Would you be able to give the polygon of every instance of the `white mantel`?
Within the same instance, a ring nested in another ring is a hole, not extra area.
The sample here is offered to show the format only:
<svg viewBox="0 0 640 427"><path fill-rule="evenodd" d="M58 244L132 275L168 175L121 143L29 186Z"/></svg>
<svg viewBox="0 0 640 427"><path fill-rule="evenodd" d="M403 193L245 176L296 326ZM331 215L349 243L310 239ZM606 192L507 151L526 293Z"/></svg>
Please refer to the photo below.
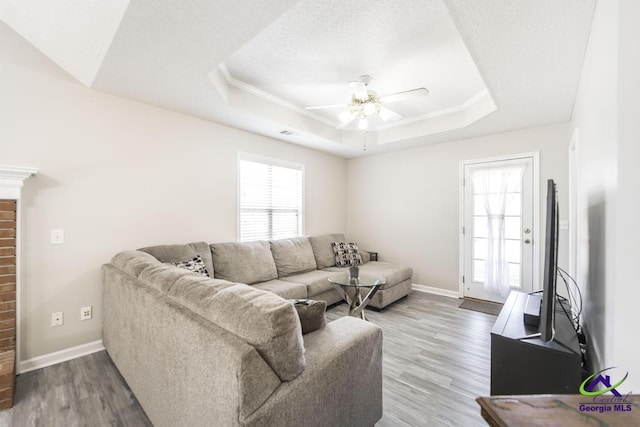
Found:
<svg viewBox="0 0 640 427"><path fill-rule="evenodd" d="M38 170L37 168L29 167L23 167L0 165L0 199L13 199L17 200L20 199L22 186L25 180L31 176L37 174Z"/></svg>

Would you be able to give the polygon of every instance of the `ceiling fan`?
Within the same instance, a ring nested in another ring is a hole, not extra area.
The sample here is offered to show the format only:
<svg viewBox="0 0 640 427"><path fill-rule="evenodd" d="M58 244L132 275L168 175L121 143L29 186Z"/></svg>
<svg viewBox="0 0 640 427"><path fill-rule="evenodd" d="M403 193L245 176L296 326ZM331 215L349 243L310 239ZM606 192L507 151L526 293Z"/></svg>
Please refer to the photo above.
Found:
<svg viewBox="0 0 640 427"><path fill-rule="evenodd" d="M388 104L419 96L425 96L430 92L425 88L418 88L394 93L383 96L378 96L376 92L368 88L371 78L369 75L361 75L357 81L350 81L349 85L353 93L350 103L329 105L313 106L306 107L307 110L314 110L345 107L347 109L339 114L340 123L337 127L339 130L345 128L357 119L358 121L358 128L362 130L367 129L369 125L369 120L373 117L378 117L385 122L402 120L404 116L382 105Z"/></svg>

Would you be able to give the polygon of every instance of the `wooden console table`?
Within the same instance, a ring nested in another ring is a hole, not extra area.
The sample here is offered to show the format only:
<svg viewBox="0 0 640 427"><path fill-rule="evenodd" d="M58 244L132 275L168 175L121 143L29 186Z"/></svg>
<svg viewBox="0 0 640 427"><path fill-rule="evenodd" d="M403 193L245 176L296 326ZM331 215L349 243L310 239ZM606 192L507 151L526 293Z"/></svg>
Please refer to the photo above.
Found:
<svg viewBox="0 0 640 427"><path fill-rule="evenodd" d="M534 395L481 397L476 399L481 408L481 414L490 426L495 427L520 426L525 427L543 426L582 427L594 426L605 427L619 427L640 426L640 395L634 395L624 396L624 402L608 403L594 403L594 398L580 395L564 395ZM607 394L596 398L601 402L606 402L614 396Z"/></svg>

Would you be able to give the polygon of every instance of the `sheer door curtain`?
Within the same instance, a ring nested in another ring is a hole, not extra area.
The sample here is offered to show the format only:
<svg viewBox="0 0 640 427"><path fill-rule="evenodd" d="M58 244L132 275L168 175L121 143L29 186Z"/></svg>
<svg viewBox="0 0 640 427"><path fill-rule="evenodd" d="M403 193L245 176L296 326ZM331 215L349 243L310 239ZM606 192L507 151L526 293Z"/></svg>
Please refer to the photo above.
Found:
<svg viewBox="0 0 640 427"><path fill-rule="evenodd" d="M471 173L476 203L481 203L487 215L486 226L486 233L487 257L485 270L484 285L485 290L505 297L508 293L510 288L505 235L505 212L509 193L520 193L522 185L522 179L526 165L510 164L508 165L483 166L472 170Z"/></svg>

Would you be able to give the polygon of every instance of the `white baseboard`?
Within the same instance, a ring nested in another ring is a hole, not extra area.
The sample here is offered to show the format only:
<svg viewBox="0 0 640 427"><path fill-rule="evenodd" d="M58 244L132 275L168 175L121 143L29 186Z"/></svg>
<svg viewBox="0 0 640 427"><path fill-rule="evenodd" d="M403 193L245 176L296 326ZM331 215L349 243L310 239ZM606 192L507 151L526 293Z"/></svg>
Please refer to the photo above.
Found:
<svg viewBox="0 0 640 427"><path fill-rule="evenodd" d="M454 291L428 286L416 284L412 284L412 290L434 294L458 299L460 296L458 291Z"/></svg>
<svg viewBox="0 0 640 427"><path fill-rule="evenodd" d="M83 356L100 351L105 349L102 340L96 341L72 347L55 352L35 357L18 363L17 368L17 374L24 373L49 366Z"/></svg>

